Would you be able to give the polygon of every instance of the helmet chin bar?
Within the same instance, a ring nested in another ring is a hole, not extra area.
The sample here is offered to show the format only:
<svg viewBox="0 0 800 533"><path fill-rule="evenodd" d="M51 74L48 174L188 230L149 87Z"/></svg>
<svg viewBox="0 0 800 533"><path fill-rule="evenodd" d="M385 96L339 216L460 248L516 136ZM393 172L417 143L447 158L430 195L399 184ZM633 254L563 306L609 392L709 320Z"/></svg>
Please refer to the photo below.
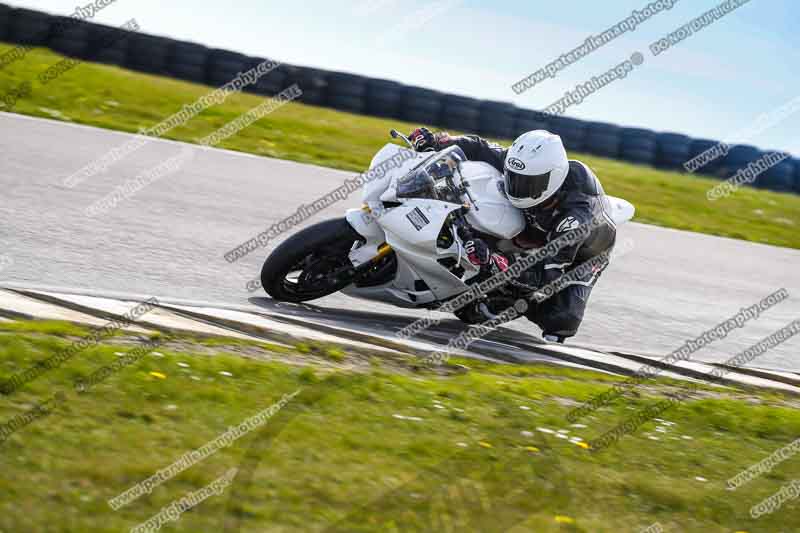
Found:
<svg viewBox="0 0 800 533"><path fill-rule="evenodd" d="M546 200L542 205L541 203L541 207L545 209L549 209L553 207L558 204L558 191L557 191L552 194L550 198Z"/></svg>

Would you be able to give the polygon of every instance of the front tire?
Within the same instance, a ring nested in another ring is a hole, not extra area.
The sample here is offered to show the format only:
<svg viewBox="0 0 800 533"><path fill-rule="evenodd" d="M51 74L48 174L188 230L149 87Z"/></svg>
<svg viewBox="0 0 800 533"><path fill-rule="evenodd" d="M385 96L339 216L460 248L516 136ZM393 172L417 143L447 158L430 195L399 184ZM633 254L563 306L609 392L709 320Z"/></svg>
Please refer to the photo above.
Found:
<svg viewBox="0 0 800 533"><path fill-rule="evenodd" d="M344 218L322 221L293 235L281 243L270 255L262 267L261 278L263 288L275 300L298 303L321 298L339 291L354 282L355 274L349 259L349 253L354 242L363 239L349 224Z"/></svg>

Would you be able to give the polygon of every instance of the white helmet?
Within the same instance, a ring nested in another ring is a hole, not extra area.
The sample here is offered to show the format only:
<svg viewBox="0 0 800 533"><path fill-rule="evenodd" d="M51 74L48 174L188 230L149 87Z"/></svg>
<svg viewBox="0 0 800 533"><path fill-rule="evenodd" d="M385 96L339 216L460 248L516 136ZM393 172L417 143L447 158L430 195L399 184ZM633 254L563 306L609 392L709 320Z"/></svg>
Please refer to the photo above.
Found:
<svg viewBox="0 0 800 533"><path fill-rule="evenodd" d="M544 130L534 130L526 133L517 138L509 149L504 164L505 191L512 204L522 210L541 204L553 196L563 185L569 170L568 158L560 136L556 135Z"/></svg>

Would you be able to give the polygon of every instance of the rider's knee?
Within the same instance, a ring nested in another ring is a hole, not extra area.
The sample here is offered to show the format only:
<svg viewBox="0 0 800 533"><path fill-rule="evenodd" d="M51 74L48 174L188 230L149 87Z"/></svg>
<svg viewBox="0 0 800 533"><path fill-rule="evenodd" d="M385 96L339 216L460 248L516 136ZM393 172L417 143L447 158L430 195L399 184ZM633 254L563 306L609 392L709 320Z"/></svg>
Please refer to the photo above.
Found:
<svg viewBox="0 0 800 533"><path fill-rule="evenodd" d="M537 313L538 316L530 317L542 330L546 334L550 334L565 337L570 337L575 335L579 328L583 318L583 313L576 310L566 310L553 313Z"/></svg>

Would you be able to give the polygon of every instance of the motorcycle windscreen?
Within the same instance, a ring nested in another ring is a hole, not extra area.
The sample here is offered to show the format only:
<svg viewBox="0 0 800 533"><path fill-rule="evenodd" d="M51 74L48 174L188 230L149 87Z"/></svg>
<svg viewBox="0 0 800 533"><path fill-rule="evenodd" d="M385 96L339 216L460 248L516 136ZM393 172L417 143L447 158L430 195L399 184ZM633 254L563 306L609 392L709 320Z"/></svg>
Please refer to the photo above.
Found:
<svg viewBox="0 0 800 533"><path fill-rule="evenodd" d="M443 151L396 181L396 197L408 199L413 198L439 200L446 196L447 179L454 177L462 162L467 159L461 147L455 146Z"/></svg>
<svg viewBox="0 0 800 533"><path fill-rule="evenodd" d="M426 171L431 175L433 179L437 182L446 178L453 178L456 172L459 170L461 163L467 160L466 156L462 149L458 146L453 146L441 152L439 156L430 162L425 166Z"/></svg>
<svg viewBox="0 0 800 533"><path fill-rule="evenodd" d="M418 169L403 177L397 180L396 189L396 197L399 199L409 199L413 198L438 200L434 179L425 169Z"/></svg>

